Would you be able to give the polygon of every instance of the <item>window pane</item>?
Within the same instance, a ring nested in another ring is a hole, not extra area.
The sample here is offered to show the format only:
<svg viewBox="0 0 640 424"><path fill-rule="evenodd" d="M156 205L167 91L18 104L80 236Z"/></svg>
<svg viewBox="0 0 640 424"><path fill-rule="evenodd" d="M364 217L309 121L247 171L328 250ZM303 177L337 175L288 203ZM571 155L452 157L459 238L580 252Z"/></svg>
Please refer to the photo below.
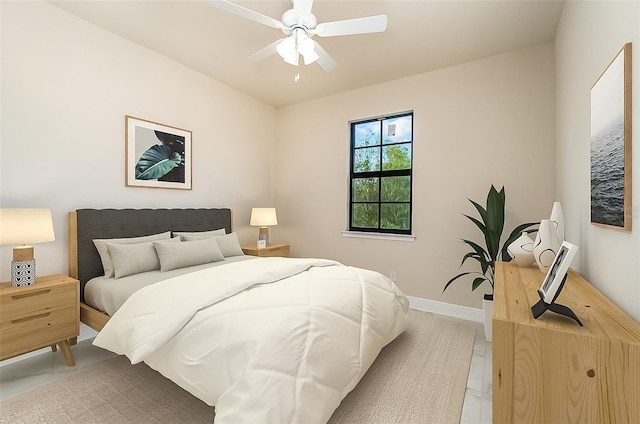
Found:
<svg viewBox="0 0 640 424"><path fill-rule="evenodd" d="M410 144L396 144L398 145L383 146L383 159L382 170L394 170L411 169L411 149Z"/></svg>
<svg viewBox="0 0 640 424"><path fill-rule="evenodd" d="M374 204L353 204L353 213L352 222L354 227L363 228L378 228L378 203Z"/></svg>
<svg viewBox="0 0 640 424"><path fill-rule="evenodd" d="M374 147L372 148L366 148L356 149L354 155L354 172L358 172L379 171L380 169L380 147Z"/></svg>
<svg viewBox="0 0 640 424"><path fill-rule="evenodd" d="M404 111L404 113L368 119L350 123L350 156L351 162L349 196L349 206L350 210L349 229L356 231L368 231L384 233L411 234L412 187L413 113Z"/></svg>
<svg viewBox="0 0 640 424"><path fill-rule="evenodd" d="M410 202L410 197L411 181L409 176L400 176L396 177L383 177L381 181L381 196L380 200L383 202Z"/></svg>
<svg viewBox="0 0 640 424"><path fill-rule="evenodd" d="M354 134L355 138L354 142L356 147L380 145L380 121L374 121L372 122L368 122L356 124L354 128Z"/></svg>
<svg viewBox="0 0 640 424"><path fill-rule="evenodd" d="M412 141L412 115L383 120L383 127L382 131L383 135L383 144L386 144Z"/></svg>
<svg viewBox="0 0 640 424"><path fill-rule="evenodd" d="M381 204L381 228L388 229L409 229L410 208L408 203L404 203L400 204Z"/></svg>
<svg viewBox="0 0 640 424"><path fill-rule="evenodd" d="M353 191L352 202L378 202L379 200L378 178L358 178L353 180Z"/></svg>

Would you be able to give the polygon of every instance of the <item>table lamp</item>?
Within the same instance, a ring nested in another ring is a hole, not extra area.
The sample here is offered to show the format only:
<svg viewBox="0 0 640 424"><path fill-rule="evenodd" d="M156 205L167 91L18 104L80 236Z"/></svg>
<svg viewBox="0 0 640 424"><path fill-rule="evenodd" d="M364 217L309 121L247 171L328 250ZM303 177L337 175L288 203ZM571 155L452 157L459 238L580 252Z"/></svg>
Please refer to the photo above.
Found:
<svg viewBox="0 0 640 424"><path fill-rule="evenodd" d="M13 260L11 264L11 282L13 287L30 285L35 282L36 273L35 269L34 248L29 244L54 241L55 237L50 209L0 209L0 245L13 245L22 244L13 248Z"/></svg>
<svg viewBox="0 0 640 424"><path fill-rule="evenodd" d="M256 226L260 227L258 242L258 247L260 247L260 241L264 241L264 247L269 246L269 236L268 227L277 225L276 208L252 208L252 210L250 222L250 226Z"/></svg>

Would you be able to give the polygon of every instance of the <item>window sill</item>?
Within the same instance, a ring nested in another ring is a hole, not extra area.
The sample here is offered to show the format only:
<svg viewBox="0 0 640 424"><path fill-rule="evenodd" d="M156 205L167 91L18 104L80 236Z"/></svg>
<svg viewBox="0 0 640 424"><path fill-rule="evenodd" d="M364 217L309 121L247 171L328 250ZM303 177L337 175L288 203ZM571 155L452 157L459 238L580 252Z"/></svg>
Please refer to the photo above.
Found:
<svg viewBox="0 0 640 424"><path fill-rule="evenodd" d="M416 236L414 235L391 234L383 233L364 232L352 231L342 231L342 236L349 238L357 238L372 239L387 240L407 242L411 242L415 241Z"/></svg>

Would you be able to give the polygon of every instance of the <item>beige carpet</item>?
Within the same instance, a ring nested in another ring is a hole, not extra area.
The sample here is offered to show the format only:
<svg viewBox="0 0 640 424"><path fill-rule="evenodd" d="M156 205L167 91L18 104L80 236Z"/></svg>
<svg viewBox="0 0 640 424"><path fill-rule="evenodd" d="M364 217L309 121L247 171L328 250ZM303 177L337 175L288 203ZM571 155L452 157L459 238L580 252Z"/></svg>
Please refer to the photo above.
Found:
<svg viewBox="0 0 640 424"><path fill-rule="evenodd" d="M411 310L409 329L384 349L373 365L358 385L343 401L330 420L330 424L387 423L459 423L475 335L475 324ZM212 423L214 410L143 364L132 365L122 356L92 366L14 399L0 403L0 423Z"/></svg>

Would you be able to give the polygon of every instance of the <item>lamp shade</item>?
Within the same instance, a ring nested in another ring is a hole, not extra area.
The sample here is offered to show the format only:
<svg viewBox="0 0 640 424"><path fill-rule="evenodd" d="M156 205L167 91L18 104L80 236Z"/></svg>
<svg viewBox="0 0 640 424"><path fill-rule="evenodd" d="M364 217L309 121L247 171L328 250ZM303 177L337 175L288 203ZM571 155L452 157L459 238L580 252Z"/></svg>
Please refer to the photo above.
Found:
<svg viewBox="0 0 640 424"><path fill-rule="evenodd" d="M0 244L5 245L13 245L38 243L54 241L55 239L51 213L50 209L0 209Z"/></svg>
<svg viewBox="0 0 640 424"><path fill-rule="evenodd" d="M252 208L250 223L251 226L265 227L278 225L277 224L276 208Z"/></svg>

